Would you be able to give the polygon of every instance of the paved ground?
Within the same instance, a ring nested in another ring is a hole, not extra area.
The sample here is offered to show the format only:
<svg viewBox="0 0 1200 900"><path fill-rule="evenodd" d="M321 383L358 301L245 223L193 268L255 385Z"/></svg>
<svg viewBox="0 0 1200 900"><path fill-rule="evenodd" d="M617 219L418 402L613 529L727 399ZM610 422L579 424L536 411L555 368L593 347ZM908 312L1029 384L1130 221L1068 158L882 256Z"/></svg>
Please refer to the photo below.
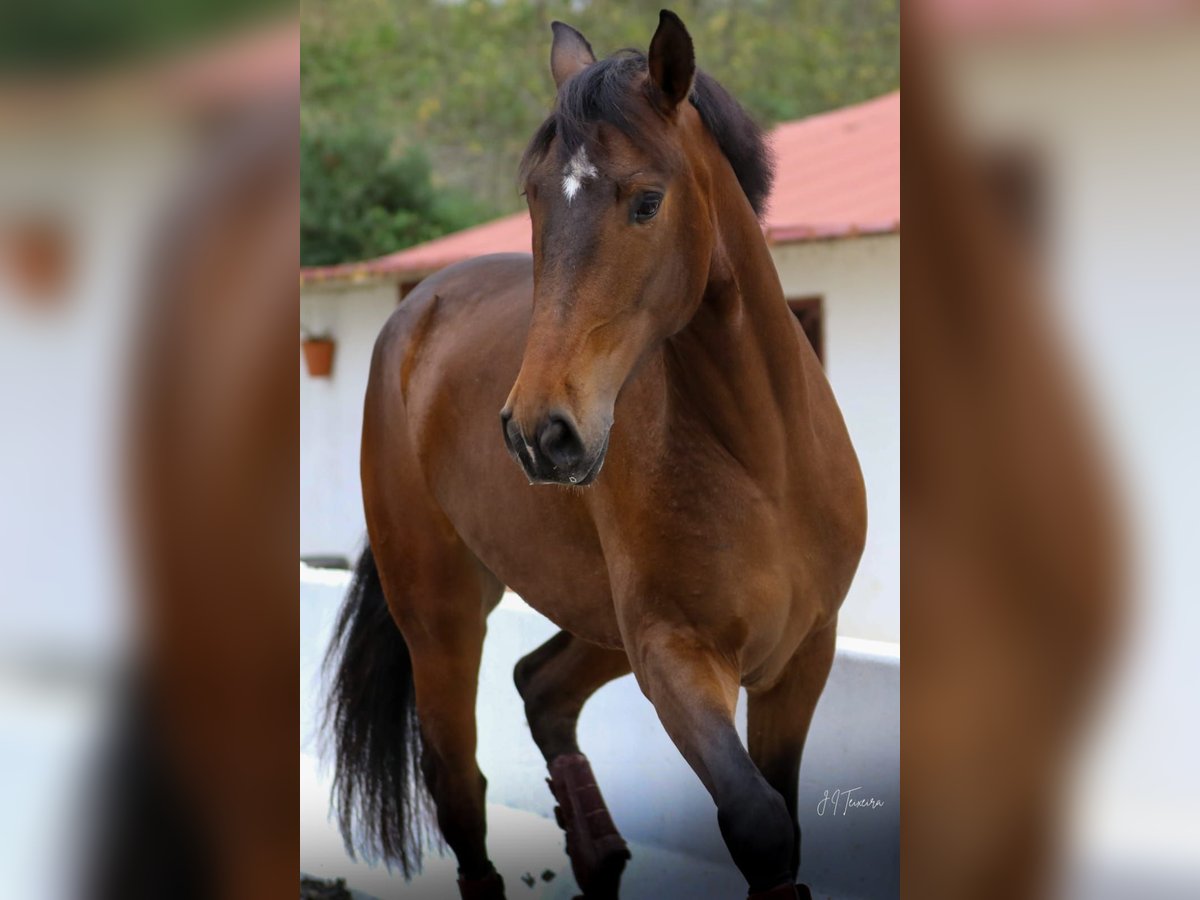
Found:
<svg viewBox="0 0 1200 900"><path fill-rule="evenodd" d="M327 820L328 798L328 773L320 773L315 759L302 753L300 795L301 871L325 879L344 878L348 888L378 900L457 900L454 858L428 854L423 872L409 884L398 875L348 859L335 825ZM489 850L506 883L509 900L568 900L578 893L563 847L563 837L556 824L540 816L498 805L488 805ZM635 843L622 885L622 900L666 900L676 898L733 900L745 895L745 884L735 870ZM547 869L555 874L548 883L539 877ZM527 873L535 882L528 886L521 878Z"/></svg>

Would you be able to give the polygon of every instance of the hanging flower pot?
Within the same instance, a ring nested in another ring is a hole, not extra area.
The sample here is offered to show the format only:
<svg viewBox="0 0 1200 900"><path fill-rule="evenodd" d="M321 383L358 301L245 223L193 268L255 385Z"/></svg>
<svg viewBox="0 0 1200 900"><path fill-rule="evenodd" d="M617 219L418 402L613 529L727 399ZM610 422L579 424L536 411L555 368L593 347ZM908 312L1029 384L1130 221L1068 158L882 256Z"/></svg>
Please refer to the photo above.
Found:
<svg viewBox="0 0 1200 900"><path fill-rule="evenodd" d="M331 376L335 343L331 338L323 336L314 336L303 339L302 346L306 368L310 377L317 378L327 378Z"/></svg>

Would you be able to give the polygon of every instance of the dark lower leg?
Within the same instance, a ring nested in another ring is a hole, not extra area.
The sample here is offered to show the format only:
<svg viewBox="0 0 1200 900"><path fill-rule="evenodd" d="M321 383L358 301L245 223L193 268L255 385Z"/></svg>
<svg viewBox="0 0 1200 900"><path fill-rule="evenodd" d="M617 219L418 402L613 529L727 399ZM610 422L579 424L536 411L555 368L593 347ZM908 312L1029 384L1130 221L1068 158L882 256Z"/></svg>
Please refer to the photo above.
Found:
<svg viewBox="0 0 1200 900"><path fill-rule="evenodd" d="M801 834L798 817L798 794L800 761L810 722L833 660L836 639L834 629L830 628L806 641L791 662L780 682L767 692L751 694L748 705L748 735L749 755L766 780L782 797L792 822L794 834L790 877L796 878L801 862Z"/></svg>
<svg viewBox="0 0 1200 900"><path fill-rule="evenodd" d="M486 780L476 764L476 733L475 706L479 661L482 649L483 629L481 619L473 629L461 624L442 633L454 637L427 644L410 639L417 704L424 749L422 771L435 806L439 829L458 862L460 893L465 900L503 900L504 887L488 856L486 845Z"/></svg>
<svg viewBox="0 0 1200 900"><path fill-rule="evenodd" d="M441 743L443 748L440 752L426 734L426 749L423 767L426 782L436 807L438 825L446 842L454 853L458 864L458 887L462 900L502 900L505 896L504 884L488 856L486 846L486 780L477 767L473 753L467 756L465 746L446 753L444 735Z"/></svg>
<svg viewBox="0 0 1200 900"><path fill-rule="evenodd" d="M792 863L795 845L793 818L783 798L764 778L745 749L734 726L733 717L740 677L726 655L707 647L700 636L663 628L652 631L636 654L639 684L653 703L666 731L716 802L719 828L735 864L746 879L751 895L792 888Z"/></svg>
<svg viewBox="0 0 1200 900"><path fill-rule="evenodd" d="M505 896L503 879L494 869L481 878L473 879L464 878L460 875L458 883L461 900L504 900Z"/></svg>
<svg viewBox="0 0 1200 900"><path fill-rule="evenodd" d="M728 733L713 741L709 755L722 757L709 765L714 781L713 795L718 807L718 822L722 835L735 863L746 878L751 895L793 885L795 874L796 830L794 816L782 796L755 767L730 724Z"/></svg>
<svg viewBox="0 0 1200 900"><path fill-rule="evenodd" d="M798 748L791 758L779 758L759 765L766 781L782 798L792 823L793 839L791 862L791 876L795 878L799 870L801 858L801 832L799 824L797 802L799 761L800 753Z"/></svg>
<svg viewBox="0 0 1200 900"><path fill-rule="evenodd" d="M486 780L476 766L473 758L468 761L446 759L427 745L424 766L426 782L435 804L438 824L444 839L456 856L460 877L470 880L486 877L493 869L486 848L486 823L485 802Z"/></svg>

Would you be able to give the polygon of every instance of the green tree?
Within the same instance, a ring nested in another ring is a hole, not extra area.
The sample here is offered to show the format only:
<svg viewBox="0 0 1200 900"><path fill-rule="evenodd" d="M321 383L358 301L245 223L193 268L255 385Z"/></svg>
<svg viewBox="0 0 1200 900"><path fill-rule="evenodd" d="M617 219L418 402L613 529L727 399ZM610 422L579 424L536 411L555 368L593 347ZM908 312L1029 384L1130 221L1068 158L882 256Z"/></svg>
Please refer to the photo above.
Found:
<svg viewBox="0 0 1200 900"><path fill-rule="evenodd" d="M305 0L302 12L302 121L311 126L346 126L365 121L401 138L405 146L424 146L432 162L434 185L472 197L481 209L509 212L521 206L515 173L524 145L550 109L555 94L548 67L551 21L558 18L579 27L601 56L625 47L646 48L657 22L657 6L601 0ZM695 43L698 64L717 78L766 126L876 97L899 86L899 18L897 0L676 0L670 5L685 20Z"/></svg>
<svg viewBox="0 0 1200 900"><path fill-rule="evenodd" d="M377 129L353 126L328 126L324 128L303 128L301 136L301 261L303 265L322 265L377 256L465 227L495 212L478 206L455 190L435 190L429 162L421 150L412 146L399 156L391 152L391 137Z"/></svg>

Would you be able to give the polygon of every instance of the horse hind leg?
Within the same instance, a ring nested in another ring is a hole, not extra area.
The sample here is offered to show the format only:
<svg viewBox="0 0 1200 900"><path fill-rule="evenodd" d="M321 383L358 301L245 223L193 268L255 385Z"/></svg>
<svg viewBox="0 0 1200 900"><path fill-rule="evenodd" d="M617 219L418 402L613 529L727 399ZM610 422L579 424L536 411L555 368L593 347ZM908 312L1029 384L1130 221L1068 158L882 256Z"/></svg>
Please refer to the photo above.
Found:
<svg viewBox="0 0 1200 900"><path fill-rule="evenodd" d="M589 644L562 631L517 663L513 677L525 705L532 736L547 762L551 777L547 780L557 803L556 816L566 835L567 851L577 883L587 898L615 898L630 852L610 816L586 757L580 751L576 736L577 722L585 702L599 687L631 671L626 653Z"/></svg>
<svg viewBox="0 0 1200 900"><path fill-rule="evenodd" d="M479 670L487 616L502 594L502 585L461 545L456 554L441 554L437 564L406 565L394 573L403 591L389 592L392 612L408 645L412 663L415 700L423 748L421 762L424 781L435 804L438 827L458 862L459 888L463 900L501 900L505 887L486 850L486 780L476 761L477 736L475 711Z"/></svg>

